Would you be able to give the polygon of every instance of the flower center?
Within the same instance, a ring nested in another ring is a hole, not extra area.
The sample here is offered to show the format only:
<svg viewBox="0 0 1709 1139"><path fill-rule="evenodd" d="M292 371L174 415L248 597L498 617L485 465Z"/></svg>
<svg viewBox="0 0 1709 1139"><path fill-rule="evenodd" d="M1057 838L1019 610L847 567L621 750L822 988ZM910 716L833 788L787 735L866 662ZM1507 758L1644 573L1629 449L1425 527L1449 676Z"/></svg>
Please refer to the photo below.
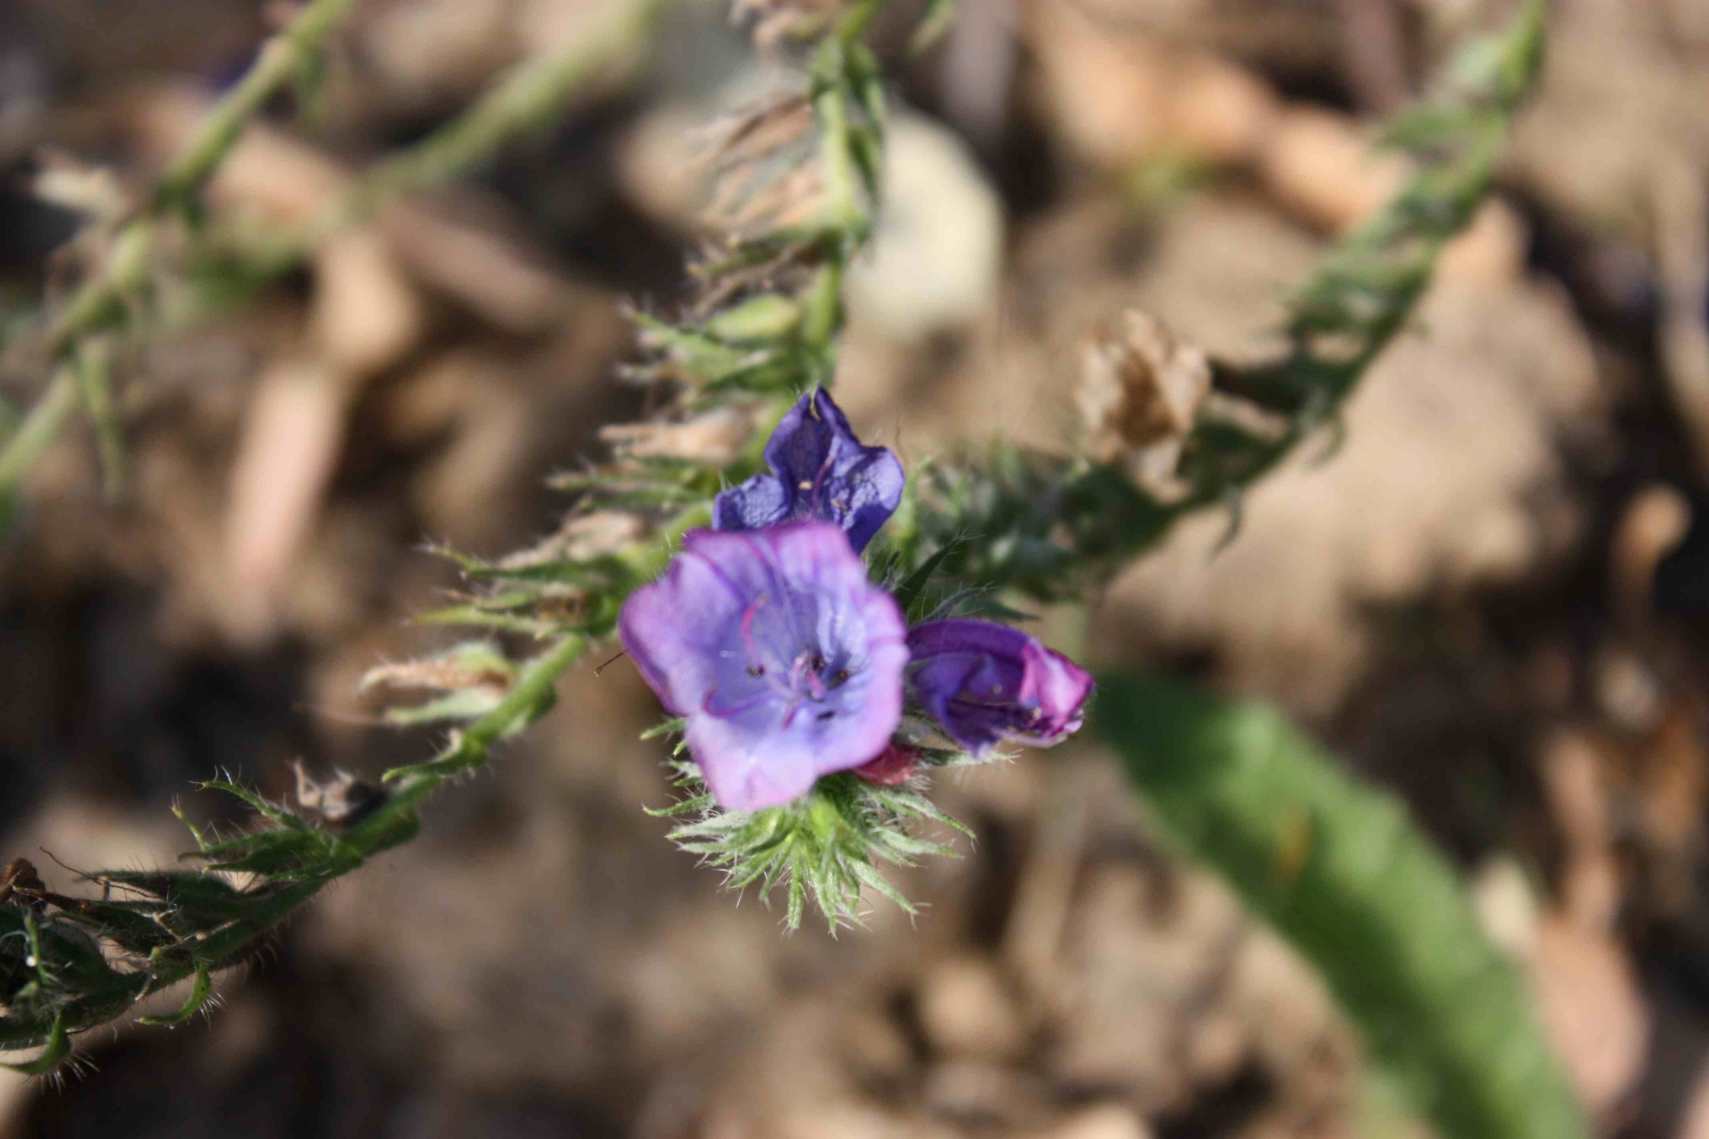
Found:
<svg viewBox="0 0 1709 1139"><path fill-rule="evenodd" d="M801 639L795 629L767 628L761 618L768 599L762 594L746 607L738 624L747 675L755 679L763 679L767 687L787 704L785 727L791 724L804 705L810 702L824 702L831 693L852 678L848 668L834 665L817 645L809 644L789 653ZM836 708L827 707L815 712L822 721L836 716Z"/></svg>
<svg viewBox="0 0 1709 1139"><path fill-rule="evenodd" d="M804 690L809 697L816 700L823 698L828 690L822 674L825 664L822 655L815 650L804 650L796 656L790 667L789 686L795 693L800 693Z"/></svg>

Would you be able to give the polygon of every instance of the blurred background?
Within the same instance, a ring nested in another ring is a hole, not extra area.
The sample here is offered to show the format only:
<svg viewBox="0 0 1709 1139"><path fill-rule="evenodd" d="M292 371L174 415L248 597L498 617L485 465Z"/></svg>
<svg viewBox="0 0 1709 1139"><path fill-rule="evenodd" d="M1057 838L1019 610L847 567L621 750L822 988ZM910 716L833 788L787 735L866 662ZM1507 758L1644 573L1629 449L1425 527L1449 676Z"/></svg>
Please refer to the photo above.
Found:
<svg viewBox="0 0 1709 1139"><path fill-rule="evenodd" d="M0 1074L0 1136L437 1137L1243 1139L1362 1135L1369 1089L1355 1040L1311 974L1212 880L1161 846L1108 755L1081 743L944 780L940 800L979 841L902 878L919 920L879 904L864 931L783 935L777 911L723 894L640 808L668 800L661 747L636 741L657 710L630 668L586 665L564 685L560 707L484 773L429 807L423 837L335 886L222 990L223 1009L177 1031L128 1027L80 1039L88 1070L58 1086ZM1225 518L1186 524L1082 613L1052 614L1053 637L1099 664L1138 663L1278 702L1365 775L1399 794L1470 880L1487 925L1526 965L1550 1035L1606 1136L1709 1138L1709 895L1704 892L1709 600L1709 226L1709 5L1702 0L1557 0L1545 83L1514 142L1498 196L1450 251L1415 328L1382 359L1352 404L1342 445L1318 447L1251 495L1237 542L1216 554ZM104 498L94 436L81 423L38 463L0 544L0 854L30 856L57 890L75 886L71 866L169 864L188 841L167 807L219 813L188 785L225 767L284 797L294 760L366 774L428 754L434 737L382 729L357 683L369 668L446 641L407 622L455 582L429 540L495 556L552 532L563 504L544 480L601 453L597 429L642 410L615 373L632 346L623 306L679 302L703 204L691 170L698 126L778 80L719 2L675 9L644 56L476 177L386 211L251 300L121 350L129 483L118 502ZM883 230L856 276L838 394L863 434L917 463L963 439L1066 440L1084 346L1137 305L1224 356L1262 353L1315 253L1381 203L1407 171L1368 147L1375 123L1414 96L1452 47L1499 13L1479 0L966 0L948 37L918 59L881 29L898 87ZM280 20L283 6L230 0L0 1L0 327L62 298L84 259ZM606 0L361 0L309 108L286 106L242 144L210 189L214 208L266 221L300 217L375 157L442 124L513 61L572 42ZM45 376L19 353L0 357L0 398L25 407Z"/></svg>

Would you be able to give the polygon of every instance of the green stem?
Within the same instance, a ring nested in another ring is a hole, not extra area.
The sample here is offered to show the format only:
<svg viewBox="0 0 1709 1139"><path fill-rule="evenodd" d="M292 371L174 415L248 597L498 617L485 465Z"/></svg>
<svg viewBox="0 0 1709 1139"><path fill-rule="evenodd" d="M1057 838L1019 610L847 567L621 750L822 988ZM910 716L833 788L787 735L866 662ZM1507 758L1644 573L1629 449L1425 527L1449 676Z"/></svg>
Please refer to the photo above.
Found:
<svg viewBox="0 0 1709 1139"><path fill-rule="evenodd" d="M103 493L109 502L117 501L123 493L126 474L124 443L117 407L112 395L111 374L111 346L105 338L93 337L81 341L71 366L78 378L82 404L95 429L102 476Z"/></svg>
<svg viewBox="0 0 1709 1139"><path fill-rule="evenodd" d="M299 239L310 249L330 231L367 219L391 200L446 182L474 170L515 139L554 124L566 104L592 80L607 72L614 62L643 49L649 33L669 6L667 0L631 0L619 13L563 51L516 65L458 117L417 143L371 168L305 228Z"/></svg>
<svg viewBox="0 0 1709 1139"><path fill-rule="evenodd" d="M266 42L250 70L214 107L179 156L166 168L143 214L127 223L115 236L111 253L70 299L47 333L48 350L57 363L71 357L79 339L121 323L126 305L145 278L157 220L172 210L185 208L230 151L245 124L311 60L353 7L354 0L311 0L282 32ZM10 493L64 425L75 402L77 379L63 370L57 373L21 426L0 448L0 498Z"/></svg>
<svg viewBox="0 0 1709 1139"><path fill-rule="evenodd" d="M105 330L121 320L127 303L139 292L147 276L149 258L154 246L155 221L146 216L130 221L114 238L110 253L97 272L74 294L48 332L48 348L55 360L63 359L73 354L78 338Z"/></svg>
<svg viewBox="0 0 1709 1139"><path fill-rule="evenodd" d="M0 449L0 498L7 496L56 438L78 403L78 385L75 373L69 366L61 366L42 394Z"/></svg>
<svg viewBox="0 0 1709 1139"><path fill-rule="evenodd" d="M615 60L640 49L671 0L633 0L620 14L564 51L517 65L462 114L433 134L370 169L307 223L281 237L253 238L241 252L257 284L301 264L332 233L365 220L397 198L447 181L475 169L516 138L549 125L566 103ZM122 322L127 301L143 280L152 246L154 219L190 200L217 168L249 120L310 61L352 5L352 0L316 0L262 50L253 69L212 111L182 154L164 173L146 214L127 225L116 238L115 253L72 298L49 334L49 345L56 357L69 352L78 338ZM10 437L0 449L0 496L10 490L63 425L65 418L42 418L52 429L28 441Z"/></svg>
<svg viewBox="0 0 1709 1139"><path fill-rule="evenodd" d="M354 0L311 0L285 29L264 44L252 67L215 107L184 151L168 166L157 187L153 207L157 213L185 207L222 162L248 123L261 111L267 102L313 62L329 35L342 23L354 6Z"/></svg>

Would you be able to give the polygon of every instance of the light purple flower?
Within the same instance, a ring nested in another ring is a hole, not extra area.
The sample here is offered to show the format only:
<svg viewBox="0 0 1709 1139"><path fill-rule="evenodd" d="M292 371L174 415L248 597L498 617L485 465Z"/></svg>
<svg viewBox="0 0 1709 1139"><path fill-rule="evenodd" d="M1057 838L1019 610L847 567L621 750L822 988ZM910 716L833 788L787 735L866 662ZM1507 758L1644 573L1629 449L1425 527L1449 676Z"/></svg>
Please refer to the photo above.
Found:
<svg viewBox="0 0 1709 1139"><path fill-rule="evenodd" d="M955 742L979 755L1005 739L1045 747L1061 741L1081 727L1084 705L1094 685L1089 674L1068 659L1022 631L996 623L966 619L948 619L919 624L907 634L911 657L907 675L916 698Z"/></svg>
<svg viewBox="0 0 1709 1139"><path fill-rule="evenodd" d="M755 530L796 519L818 519L834 522L845 530L855 551L862 550L899 505L905 480L900 461L887 448L863 446L855 436L846 417L824 389L817 389L804 395L780 421L763 453L772 473L757 475L717 495L714 506L714 528L724 531Z"/></svg>
<svg viewBox="0 0 1709 1139"><path fill-rule="evenodd" d="M619 616L620 637L646 680L670 712L686 718L685 738L715 800L727 809L749 810L786 803L807 792L819 776L864 765L884 750L901 717L903 671L908 658L903 615L891 596L868 581L864 564L837 526L821 522L797 522L750 532L694 531L659 580L632 593Z"/></svg>

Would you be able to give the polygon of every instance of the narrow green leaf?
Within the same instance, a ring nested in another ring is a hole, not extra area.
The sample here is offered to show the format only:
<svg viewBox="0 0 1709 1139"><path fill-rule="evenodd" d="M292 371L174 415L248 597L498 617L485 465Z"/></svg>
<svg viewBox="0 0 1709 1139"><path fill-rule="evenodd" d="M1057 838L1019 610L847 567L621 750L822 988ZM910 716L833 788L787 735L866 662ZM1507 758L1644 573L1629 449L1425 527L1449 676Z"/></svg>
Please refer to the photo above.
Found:
<svg viewBox="0 0 1709 1139"><path fill-rule="evenodd" d="M45 1075L54 1071L70 1053L71 1047L63 1015L56 1015L43 1050L34 1060L17 1064L7 1063L0 1066L27 1076Z"/></svg>
<svg viewBox="0 0 1709 1139"><path fill-rule="evenodd" d="M106 339L97 337L80 343L73 364L77 375L82 403L95 429L103 482L103 492L109 501L117 500L123 493L127 467L122 428L112 392L111 346Z"/></svg>
<svg viewBox="0 0 1709 1139"><path fill-rule="evenodd" d="M1461 1139L1570 1139L1589 1135L1583 1115L1548 1048L1521 977L1485 936L1451 866L1411 824L1403 806L1392 797L1359 785L1273 711L1260 706L1222 701L1161 681L1107 677L1102 680L1095 714L1101 735L1122 755L1134 784L1155 816L1185 851L1223 875L1250 910L1266 919L1319 970L1378 1060L1445 1136Z"/></svg>
<svg viewBox="0 0 1709 1139"><path fill-rule="evenodd" d="M218 791L239 799L269 821L278 826L294 830L306 830L309 824L291 812L267 799L258 793L231 780L222 778L202 782L197 785L200 789Z"/></svg>
<svg viewBox="0 0 1709 1139"><path fill-rule="evenodd" d="M191 990L182 1006L173 1013L139 1018L139 1023L151 1026L168 1026L183 1023L191 1019L204 1007L211 993L211 973L206 969L198 969L193 977Z"/></svg>
<svg viewBox="0 0 1709 1139"><path fill-rule="evenodd" d="M955 17L956 0L928 0L926 11L910 37L909 48L912 53L923 53L935 45L949 29Z"/></svg>
<svg viewBox="0 0 1709 1139"><path fill-rule="evenodd" d="M489 688L469 688L450 693L442 697L417 705L387 708L383 715L388 724L403 727L451 721L466 721L475 719L491 711L502 700L502 693Z"/></svg>
<svg viewBox="0 0 1709 1139"><path fill-rule="evenodd" d="M946 543L924 561L896 586L892 592L897 604L912 622L920 620L929 614L917 611L928 584L954 548L955 542Z"/></svg>

